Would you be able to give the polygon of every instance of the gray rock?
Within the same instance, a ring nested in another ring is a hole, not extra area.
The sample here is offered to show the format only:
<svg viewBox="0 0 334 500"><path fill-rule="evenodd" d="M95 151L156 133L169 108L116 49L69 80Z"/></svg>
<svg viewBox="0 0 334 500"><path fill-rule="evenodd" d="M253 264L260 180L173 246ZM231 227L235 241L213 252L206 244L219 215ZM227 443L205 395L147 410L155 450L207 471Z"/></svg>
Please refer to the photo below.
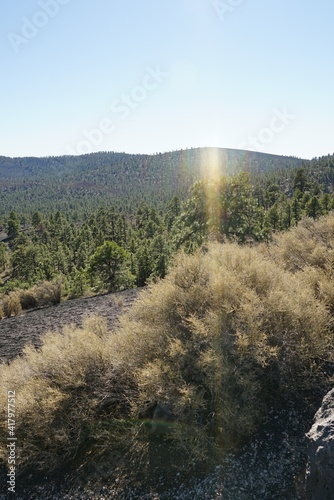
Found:
<svg viewBox="0 0 334 500"><path fill-rule="evenodd" d="M334 388L324 397L321 407L315 415L315 421L311 429L306 435L309 441L309 461L306 473L306 489L307 499L312 500L334 500Z"/></svg>

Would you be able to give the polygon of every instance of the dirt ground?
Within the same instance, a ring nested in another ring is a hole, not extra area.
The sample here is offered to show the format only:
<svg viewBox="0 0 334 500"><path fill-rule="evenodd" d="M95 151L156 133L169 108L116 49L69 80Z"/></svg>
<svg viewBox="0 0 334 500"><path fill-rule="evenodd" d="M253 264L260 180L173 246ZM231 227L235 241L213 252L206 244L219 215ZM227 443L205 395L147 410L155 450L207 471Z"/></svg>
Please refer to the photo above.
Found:
<svg viewBox="0 0 334 500"><path fill-rule="evenodd" d="M65 325L72 323L77 326L81 326L85 316L89 316L95 314L107 318L107 325L109 330L116 323L119 316L128 309L137 297L141 289L134 289L122 292L86 298L76 299L63 302L58 305L41 309L26 311L20 316L0 320L0 362L5 361L9 361L21 354L24 345L29 342L37 347L41 344L40 339L41 335L50 330L54 331L59 330Z"/></svg>

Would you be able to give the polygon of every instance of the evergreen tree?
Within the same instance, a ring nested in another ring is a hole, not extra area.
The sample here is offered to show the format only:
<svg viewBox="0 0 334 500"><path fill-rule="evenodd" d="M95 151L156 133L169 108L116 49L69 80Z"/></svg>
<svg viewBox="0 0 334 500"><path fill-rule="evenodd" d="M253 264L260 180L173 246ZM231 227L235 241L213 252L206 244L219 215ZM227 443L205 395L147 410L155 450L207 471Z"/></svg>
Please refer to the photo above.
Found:
<svg viewBox="0 0 334 500"><path fill-rule="evenodd" d="M167 227L167 230L170 231L175 220L180 214L181 212L181 202L180 197L176 195L170 201L167 206L165 219L165 223Z"/></svg>
<svg viewBox="0 0 334 500"><path fill-rule="evenodd" d="M298 222L301 218L301 207L299 201L297 197L294 197L291 204L292 217L295 224L299 223Z"/></svg>
<svg viewBox="0 0 334 500"><path fill-rule="evenodd" d="M89 256L87 246L85 242L83 241L80 245L76 253L76 265L78 270L81 270L86 268L88 264L89 260Z"/></svg>
<svg viewBox="0 0 334 500"><path fill-rule="evenodd" d="M19 219L17 214L13 211L11 211L8 219L7 226L7 234L9 239L13 240L18 237L21 228Z"/></svg>
<svg viewBox="0 0 334 500"><path fill-rule="evenodd" d="M153 264L153 275L162 278L166 277L167 269L167 265L168 260L167 247L162 235L161 234L157 234L152 241L151 246L151 253Z"/></svg>
<svg viewBox="0 0 334 500"><path fill-rule="evenodd" d="M102 283L108 287L109 291L115 291L122 285L122 274L125 270L125 265L128 255L125 250L114 242L106 241L102 246L98 247L96 251L91 258L90 265L90 272L97 275L101 279Z"/></svg>
<svg viewBox="0 0 334 500"><path fill-rule="evenodd" d="M9 261L7 246L2 242L0 242L0 270L5 271L6 269L6 267Z"/></svg>
<svg viewBox="0 0 334 500"><path fill-rule="evenodd" d="M317 197L313 196L307 203L305 207L306 215L315 219L318 218L321 214L321 206Z"/></svg>
<svg viewBox="0 0 334 500"><path fill-rule="evenodd" d="M88 287L88 283L86 273L83 269L77 270L79 269L73 268L73 269L71 273L71 283L70 288L72 297L82 297L85 293Z"/></svg>
<svg viewBox="0 0 334 500"><path fill-rule="evenodd" d="M153 270L151 256L148 246L146 240L139 248L137 252L136 258L137 262L137 286L143 286L146 284L147 280L151 275Z"/></svg>
<svg viewBox="0 0 334 500"><path fill-rule="evenodd" d="M329 194L327 193L325 193L322 197L320 201L321 209L323 214L327 214L330 211L331 207L331 198Z"/></svg>
<svg viewBox="0 0 334 500"><path fill-rule="evenodd" d="M291 204L287 201L286 200L282 208L282 223L283 229L288 229L291 227L293 218L292 208Z"/></svg>
<svg viewBox="0 0 334 500"><path fill-rule="evenodd" d="M38 212L34 212L34 214L32 216L32 224L34 227L35 228L41 223L42 219L41 214Z"/></svg>
<svg viewBox="0 0 334 500"><path fill-rule="evenodd" d="M25 283L33 284L39 280L44 278L43 274L43 270L41 264L41 255L39 246L32 243L28 245L19 245L13 252L11 257L12 277L21 281Z"/></svg>
<svg viewBox="0 0 334 500"><path fill-rule="evenodd" d="M293 183L293 190L297 190L297 189L302 193L306 192L305 191L309 186L309 184L306 173L304 169L305 168L299 168L296 173Z"/></svg>
<svg viewBox="0 0 334 500"><path fill-rule="evenodd" d="M278 206L277 201L268 211L266 215L266 218L268 226L275 231L279 229L280 216L279 215Z"/></svg>

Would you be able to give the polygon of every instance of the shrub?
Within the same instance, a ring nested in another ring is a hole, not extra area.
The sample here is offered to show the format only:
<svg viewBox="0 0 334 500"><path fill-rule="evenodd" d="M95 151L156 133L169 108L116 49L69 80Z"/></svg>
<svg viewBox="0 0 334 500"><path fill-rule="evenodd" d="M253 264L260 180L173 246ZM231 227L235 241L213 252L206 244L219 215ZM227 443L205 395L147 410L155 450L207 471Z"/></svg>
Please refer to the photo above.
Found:
<svg viewBox="0 0 334 500"><path fill-rule="evenodd" d="M9 318L10 317L14 315L15 316L20 315L22 311L22 309L19 297L15 292L11 292L9 296L5 296L2 303L2 307L4 315Z"/></svg>
<svg viewBox="0 0 334 500"><path fill-rule="evenodd" d="M37 304L40 306L50 305L55 305L61 302L62 296L62 285L61 281L51 282L46 281L33 288L33 292L36 298Z"/></svg>
<svg viewBox="0 0 334 500"><path fill-rule="evenodd" d="M0 366L0 386L2 391L9 386L17 392L17 405L20 410L17 417L18 457L21 471L28 467L47 470L83 454L84 450L104 452L110 451L111 460L126 455L128 469L135 470L134 459L147 460L154 441L146 424L152 419L156 409L166 408L175 421L165 426L168 431L161 438L188 465L194 458L200 460L213 459L221 452L236 445L255 430L274 399L294 397L297 392L310 391L322 382L322 363L333 362L332 316L328 305L329 289L330 262L322 250L325 240L328 250L331 230L321 220L308 226L300 226L289 234L290 244L280 239L268 247L255 248L241 247L235 244L213 245L190 256L180 252L167 278L152 285L142 293L132 309L122 317L113 335L108 336L104 325L95 318L85 323L83 330L68 326L60 333L47 333L40 350L25 347L22 359ZM2 392L0 404L0 450L2 458L6 457L6 418L5 413L7 393ZM308 234L309 226L315 232L312 257L305 257L298 240L301 233Z"/></svg>
<svg viewBox="0 0 334 500"><path fill-rule="evenodd" d="M50 470L75 457L81 449L101 436L103 441L114 424L116 431L111 434L114 441L125 438L125 433L120 431L122 425L116 421L121 417L125 417L127 402L123 394L127 389L127 376L119 372L118 366L110 366L109 358L105 351L106 328L104 323L96 317L86 321L83 328L65 327L61 333L49 333L44 336L42 347L38 350L30 346L24 348L23 357L15 360L9 365L0 365L1 415L5 415L5 402L8 387L16 391L16 405L19 410L16 415L17 459L20 464L20 473L31 467L40 470ZM0 427L1 440L0 459L7 461L7 451L5 443L6 426L4 417ZM108 416L107 426L105 430L99 419L106 420ZM101 380L104 380L104 386L100 388Z"/></svg>
<svg viewBox="0 0 334 500"><path fill-rule="evenodd" d="M303 270L306 266L311 266L317 269L322 269L328 272L332 272L334 268L334 214L330 213L327 217L322 217L316 221L310 218L303 219L297 227L287 232L275 236L273 244L269 248L272 258L286 269L295 272Z"/></svg>
<svg viewBox="0 0 334 500"><path fill-rule="evenodd" d="M334 214L330 213L327 217L323 217L316 221L312 219L305 219L301 221L299 225L288 232L275 236L273 245L266 248L261 249L265 254L269 254L272 259L285 269L297 274L311 288L316 297L325 303L329 308L333 315L334 311L334 291L333 287L334 271Z"/></svg>
<svg viewBox="0 0 334 500"><path fill-rule="evenodd" d="M27 290L23 290L19 289L10 293L8 296L3 296L0 301L4 314L8 317L20 314L22 310L29 309L40 306L54 305L61 302L62 294L62 285L60 281L56 282L50 282L46 281Z"/></svg>
<svg viewBox="0 0 334 500"><path fill-rule="evenodd" d="M29 290L19 290L18 293L20 302L23 310L30 309L36 307L38 304L36 296L34 292L34 288Z"/></svg>
<svg viewBox="0 0 334 500"><path fill-rule="evenodd" d="M1 306L0 307L0 320L4 318L5 315L3 310Z"/></svg>
<svg viewBox="0 0 334 500"><path fill-rule="evenodd" d="M265 413L266 405L279 395L287 395L312 386L316 381L314 360L327 359L331 352L330 317L325 305L315 298L306 282L279 267L254 249L229 245L212 245L205 256L200 250L195 256L178 255L174 268L167 277L142 295L130 314L122 318L114 353L128 371L135 373L139 388L138 397L132 404L133 415L149 414L158 402L171 403L176 419L184 426L172 428L177 440L187 441L191 453L204 453L203 440L210 438L224 448L235 445L239 440L252 432ZM197 451L192 448L194 442L198 444Z"/></svg>

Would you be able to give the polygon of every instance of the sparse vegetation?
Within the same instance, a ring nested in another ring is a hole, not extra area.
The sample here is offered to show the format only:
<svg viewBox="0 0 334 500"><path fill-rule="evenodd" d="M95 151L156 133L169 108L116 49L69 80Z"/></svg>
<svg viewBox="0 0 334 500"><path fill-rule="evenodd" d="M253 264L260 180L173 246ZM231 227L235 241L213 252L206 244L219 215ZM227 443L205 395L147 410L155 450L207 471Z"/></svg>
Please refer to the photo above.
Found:
<svg viewBox="0 0 334 500"><path fill-rule="evenodd" d="M90 318L81 330L68 325L61 333L47 333L39 350L26 346L22 357L0 367L1 392L0 451L2 459L6 458L5 404L9 385L16 392L19 411L17 416L18 458L21 472L30 468L46 471L72 460L107 454L115 467L127 455L127 467L132 468L134 459L147 464L154 436L151 431L150 422L158 405L167 407L173 418L160 438L174 450L182 450L182 461L189 466L193 460L203 463L236 445L257 428L273 400L293 398L297 392L309 391L327 381L322 364L333 366L333 295L331 282L334 250L334 216L330 215L317 221L306 220L288 233L278 236L273 243L257 247L239 246L235 243L211 244L191 255L180 252L166 278L152 285L142 294L132 310L121 318L119 327L109 335L99 318Z"/></svg>
<svg viewBox="0 0 334 500"><path fill-rule="evenodd" d="M4 293L0 299L0 306L3 312L3 316L9 317L13 315L15 316L21 314L22 310L29 309L36 307L41 307L49 305L55 305L61 302L62 294L62 285L61 281L51 282L46 281L35 286L27 290L17 290L6 295ZM2 319L1 314L0 319Z"/></svg>
<svg viewBox="0 0 334 500"><path fill-rule="evenodd" d="M21 314L22 310L20 299L17 293L13 292L7 296L6 295L2 301L1 307L5 316L8 318L12 316L16 316L20 314Z"/></svg>

